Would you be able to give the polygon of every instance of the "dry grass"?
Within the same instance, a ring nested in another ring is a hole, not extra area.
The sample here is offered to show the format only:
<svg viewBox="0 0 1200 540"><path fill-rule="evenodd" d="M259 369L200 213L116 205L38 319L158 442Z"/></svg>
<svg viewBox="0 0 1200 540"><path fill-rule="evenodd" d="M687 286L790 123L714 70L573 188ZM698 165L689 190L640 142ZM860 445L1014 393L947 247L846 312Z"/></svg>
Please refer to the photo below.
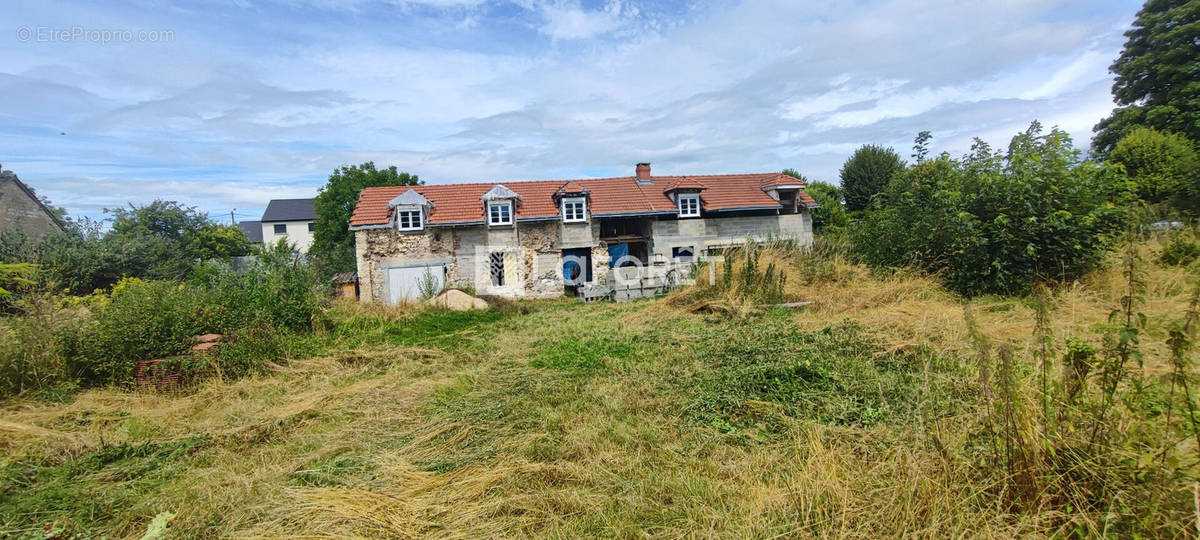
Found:
<svg viewBox="0 0 1200 540"><path fill-rule="evenodd" d="M940 287L935 277L907 271L881 276L840 256L834 256L815 271L793 263L785 289L791 299L813 301L812 305L797 316L797 321L806 326L817 327L842 319L851 319L874 331L893 349L929 345L945 353L968 353L971 347L963 314L964 307L970 307L983 333L994 343L1012 343L1020 349L1030 347L1035 318L1032 303L1026 298L983 297L966 301ZM1099 344L1097 329L1104 324L1125 293L1125 281L1120 266L1119 255L1114 253L1106 267L1081 281L1062 286L1053 291L1051 321L1054 336L1059 343L1070 337ZM1167 359L1164 324L1182 317L1193 289L1199 280L1195 270L1183 267L1163 267L1155 262L1165 243L1164 236L1154 236L1139 244L1140 267L1145 273L1145 305L1140 308L1149 318L1149 337L1142 342L1147 359ZM763 256L780 264L798 260L786 253L776 253ZM1161 373L1167 367L1159 361L1147 366L1151 373ZM814 273L819 274L816 279L802 279Z"/></svg>
<svg viewBox="0 0 1200 540"><path fill-rule="evenodd" d="M185 396L89 389L65 406L11 399L0 407L0 464L39 463L48 467L74 463L120 443L168 442L204 436L200 449L162 465L165 472L140 485L107 466L78 477L92 496L120 502L91 523L77 514L50 514L45 519L96 534L138 536L154 514L173 511L172 533L180 537L269 536L407 538L548 537L1013 537L1066 533L1063 522L1095 534L1104 529L1104 516L1016 512L995 502L988 480L965 459L980 412L971 408L918 425L841 426L788 416L768 402L745 402L749 416L783 425L768 435L724 433L686 413L697 392L690 381L713 368L706 352L693 347L739 327L715 317L694 315L666 300L619 305L536 304L536 309L457 332L451 345L396 344L375 333L368 344L339 335L376 326L416 324L414 309L340 304L321 356L291 362L274 373L229 382L209 381ZM883 345L879 353L926 348L948 358L970 351L963 305L970 305L982 331L993 340L1030 348L1034 311L1023 299L984 298L965 302L945 292L928 276L900 274L883 277L837 259L818 269L793 267L785 292L815 304L785 316L798 331L812 331L847 319L857 322ZM1052 319L1057 342L1069 336L1096 341L1096 330L1123 294L1119 270L1108 270L1055 292ZM1147 359L1160 360L1162 325L1182 313L1193 278L1187 271L1148 265L1146 312L1151 320ZM562 346L563 338L629 342L631 353L600 358L600 368L576 371L536 368L538 359ZM924 411L934 375L967 389L970 373L933 374L925 365L925 384L911 398ZM1160 247L1154 239L1142 247L1149 261ZM778 253L779 264L795 259ZM1156 360L1147 369L1163 370Z"/></svg>

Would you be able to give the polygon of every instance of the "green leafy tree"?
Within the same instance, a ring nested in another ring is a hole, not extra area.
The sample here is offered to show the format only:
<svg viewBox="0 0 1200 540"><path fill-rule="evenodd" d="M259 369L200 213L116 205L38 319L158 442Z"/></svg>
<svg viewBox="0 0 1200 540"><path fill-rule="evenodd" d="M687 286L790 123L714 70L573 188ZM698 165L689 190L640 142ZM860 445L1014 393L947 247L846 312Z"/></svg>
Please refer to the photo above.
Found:
<svg viewBox="0 0 1200 540"><path fill-rule="evenodd" d="M842 229L850 223L844 208L841 191L837 186L826 182L816 181L810 181L797 171L789 168L781 172L785 174L805 181L806 185L805 190L819 206L812 210L813 231L822 232Z"/></svg>
<svg viewBox="0 0 1200 540"><path fill-rule="evenodd" d="M320 260L325 274L355 270L354 249L354 236L349 229L349 221L361 190L368 187L418 185L420 181L416 175L400 172L393 166L378 170L372 161L355 166L344 166L333 172L314 200L314 206L317 216L314 226L314 240L309 252Z"/></svg>
<svg viewBox="0 0 1200 540"><path fill-rule="evenodd" d="M1116 77L1113 87L1113 95L1119 107L1095 127L1096 134L1092 143L1096 153L1106 154L1114 149L1118 141L1136 127L1143 126L1182 134L1193 141L1200 141L1200 37L1200 3L1193 0L1148 0L1137 15L1132 27L1125 34L1127 39L1121 55L1109 69Z"/></svg>
<svg viewBox="0 0 1200 540"><path fill-rule="evenodd" d="M812 213L814 230L818 232L832 232L844 230L849 224L849 217L844 208L841 190L835 185L820 181L811 181L805 189L819 205Z"/></svg>
<svg viewBox="0 0 1200 540"><path fill-rule="evenodd" d="M209 222L202 226L188 231L183 237L185 254L192 259L206 260L215 259L227 259L231 257L248 255L252 250L250 240L239 227Z"/></svg>
<svg viewBox="0 0 1200 540"><path fill-rule="evenodd" d="M865 145L856 151L845 163L840 171L841 187L846 209L852 212L870 208L872 198L884 188L896 173L904 170L904 163L894 149L873 145Z"/></svg>
<svg viewBox="0 0 1200 540"><path fill-rule="evenodd" d="M132 205L128 208L104 209L104 212L113 215L112 229L115 234L129 236L150 235L175 241L182 241L187 232L203 227L208 223L207 215L199 212L193 207L188 207L174 201L155 200L151 203L141 207Z"/></svg>
<svg viewBox="0 0 1200 540"><path fill-rule="evenodd" d="M1190 141L1180 135L1162 132L1149 128L1135 128L1120 140L1108 156L1110 162L1122 165L1130 179L1135 183L1138 196L1149 203L1173 202L1176 207L1195 211L1198 200L1193 199L1197 194L1196 184L1200 181L1200 157Z"/></svg>
<svg viewBox="0 0 1200 540"><path fill-rule="evenodd" d="M242 231L235 227L217 224L193 208L169 201L155 201L149 205L109 210L114 216L111 227L106 230L102 223L87 218L63 219L65 234L42 240L11 233L0 238L0 263L31 262L42 268L39 276L46 282L74 294L84 294L111 286L124 277L179 279L187 276L199 261L250 254L252 247Z"/></svg>
<svg viewBox="0 0 1200 540"><path fill-rule="evenodd" d="M127 209L104 210L114 215L111 232L102 238L103 247L116 255L117 261L109 270L118 270L121 274L112 277L129 276L173 279L182 279L194 267L196 260L220 259L248 254L251 250L250 243L242 231L236 227L216 224L208 219L207 214L174 201L157 200L145 206L131 206Z"/></svg>
<svg viewBox="0 0 1200 540"><path fill-rule="evenodd" d="M939 274L949 288L965 295L989 293L1012 294L1027 292L1035 283L1077 279L1099 265L1114 234L1121 232L1133 189L1116 165L1081 161L1068 135L1056 129L1044 134L1036 121L1026 131L1014 137L1005 155L995 151L978 139L967 156L957 160L945 155L923 161L898 175L881 195L883 206L865 216L852 231L854 251L864 262L883 267L912 266Z"/></svg>

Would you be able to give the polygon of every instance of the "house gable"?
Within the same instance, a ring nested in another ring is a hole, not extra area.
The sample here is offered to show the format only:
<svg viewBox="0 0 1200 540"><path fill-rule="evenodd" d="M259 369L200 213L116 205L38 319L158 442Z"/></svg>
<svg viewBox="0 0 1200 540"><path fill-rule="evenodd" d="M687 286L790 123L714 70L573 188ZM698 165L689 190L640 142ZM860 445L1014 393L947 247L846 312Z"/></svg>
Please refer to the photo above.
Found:
<svg viewBox="0 0 1200 540"><path fill-rule="evenodd" d="M28 236L39 237L64 231L64 227L54 215L38 198L32 189L19 180L16 174L11 171L0 171L0 235L19 230Z"/></svg>

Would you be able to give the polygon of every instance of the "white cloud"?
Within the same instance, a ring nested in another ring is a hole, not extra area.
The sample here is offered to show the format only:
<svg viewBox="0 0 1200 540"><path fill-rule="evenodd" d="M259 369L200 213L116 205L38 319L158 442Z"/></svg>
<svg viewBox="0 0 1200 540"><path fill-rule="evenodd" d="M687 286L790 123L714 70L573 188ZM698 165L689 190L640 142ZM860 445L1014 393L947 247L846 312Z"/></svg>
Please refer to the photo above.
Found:
<svg viewBox="0 0 1200 540"><path fill-rule="evenodd" d="M102 9L68 0L25 5L13 24L53 22L64 13L118 27L175 28L177 41L159 46L132 44L115 47L0 44L0 132L1 162L75 213L107 204L164 197L193 201L213 210L250 209L268 198L310 193L335 166L371 160L415 173L430 182L627 174L635 161L652 160L656 171L707 173L798 168L813 178L831 180L847 154L864 142L895 145L904 155L916 131L933 130L936 151L964 152L974 134L1001 144L1036 117L1069 130L1084 147L1092 125L1110 110L1108 65L1121 48L1121 32L1137 9L1136 0L1011 1L888 0L824 4L783 0L748 0L690 6L620 0L585 4L577 0L299 0L177 13L152 9Z"/></svg>
<svg viewBox="0 0 1200 540"><path fill-rule="evenodd" d="M586 10L577 3L550 3L542 5L539 9L544 21L540 31L555 40L572 40L589 39L613 32L626 24L638 14L637 8L625 5L621 0L610 0L602 10Z"/></svg>

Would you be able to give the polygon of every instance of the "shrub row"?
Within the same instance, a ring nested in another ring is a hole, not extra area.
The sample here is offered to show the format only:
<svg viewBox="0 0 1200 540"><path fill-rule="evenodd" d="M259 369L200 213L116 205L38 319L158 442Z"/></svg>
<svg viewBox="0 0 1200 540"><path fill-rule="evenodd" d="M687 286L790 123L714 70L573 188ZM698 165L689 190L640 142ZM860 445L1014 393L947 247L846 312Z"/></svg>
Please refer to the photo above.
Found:
<svg viewBox="0 0 1200 540"><path fill-rule="evenodd" d="M281 361L289 341L280 337L310 329L324 318L328 299L308 265L281 251L265 253L260 262L242 273L217 264L203 266L186 282L124 278L109 291L100 291L84 297L57 297L47 294L27 296L20 304L21 314L0 321L0 396L66 383L89 385L126 384L132 381L137 361L181 354L188 350L191 337L206 333L223 333L230 342L200 365L183 361L182 366L191 369L214 369L231 376L253 372L267 361Z"/></svg>

